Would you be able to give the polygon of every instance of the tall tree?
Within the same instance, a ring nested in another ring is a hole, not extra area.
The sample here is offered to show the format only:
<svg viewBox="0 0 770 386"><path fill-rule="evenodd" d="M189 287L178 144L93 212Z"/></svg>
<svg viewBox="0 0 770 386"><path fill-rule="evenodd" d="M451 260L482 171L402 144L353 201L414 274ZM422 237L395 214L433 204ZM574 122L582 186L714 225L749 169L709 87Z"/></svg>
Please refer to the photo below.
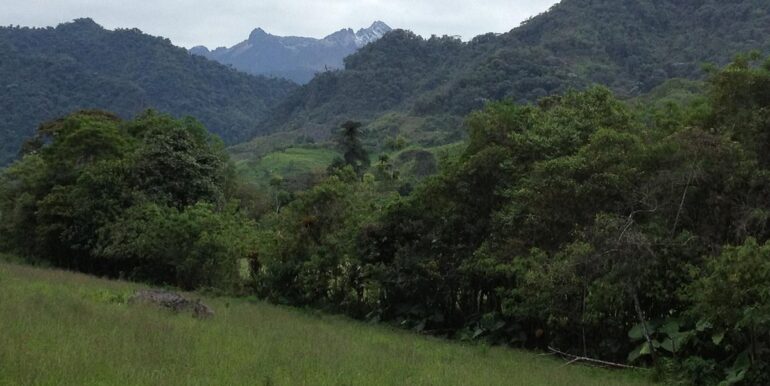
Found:
<svg viewBox="0 0 770 386"><path fill-rule="evenodd" d="M367 170L370 165L370 161L368 153L364 148L360 138L362 123L353 121L348 121L341 125L341 129L338 135L338 146L343 155L343 160L335 160L332 166L343 166L350 165L359 177Z"/></svg>

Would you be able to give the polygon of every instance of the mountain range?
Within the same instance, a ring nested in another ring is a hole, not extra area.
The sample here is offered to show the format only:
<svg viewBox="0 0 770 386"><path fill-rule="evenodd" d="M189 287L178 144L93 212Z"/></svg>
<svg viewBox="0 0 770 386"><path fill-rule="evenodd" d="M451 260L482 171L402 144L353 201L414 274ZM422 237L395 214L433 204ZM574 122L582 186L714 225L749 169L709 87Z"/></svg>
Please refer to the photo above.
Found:
<svg viewBox="0 0 770 386"><path fill-rule="evenodd" d="M239 48L213 50L234 55L235 51L253 52L254 42L273 42L275 54L257 56L269 63L294 48L342 42L353 53L342 60L344 67L334 71L322 71L301 87L290 81L247 74L174 46L167 39L149 36L135 29L108 31L86 18L52 28L0 28L0 109L5 119L0 122L0 164L10 161L37 124L77 109L101 107L127 117L150 106L175 115L192 115L230 144L277 132L323 140L345 120L364 121L369 145L378 146L399 135L411 142L426 146L455 142L464 136L463 117L489 101L507 99L527 103L574 88L580 89L595 84L605 85L626 99L645 94L672 78L704 79L703 63L724 64L739 53L754 50L770 53L770 3L765 0L724 1L712 0L563 0L546 12L532 18L507 33L481 35L467 42L448 36L424 38L405 30L387 31L386 25L375 23L369 32L344 30L323 39L277 38L257 29ZM194 53L205 53L201 47Z"/></svg>
<svg viewBox="0 0 770 386"><path fill-rule="evenodd" d="M361 29L355 32L351 29L343 29L321 39L289 36L285 37L270 34L259 28L253 30L248 39L230 48L220 47L211 51L203 46L193 47L189 52L214 60L250 74L285 78L301 84L309 82L317 73L342 68L344 58L366 45L379 39L392 29L384 22L376 21L369 28Z"/></svg>
<svg viewBox="0 0 770 386"><path fill-rule="evenodd" d="M264 119L264 114L297 86L292 82L245 74L198 56L190 55L185 49L174 46L168 39L149 36L136 29L106 30L91 19L80 19L52 28L0 27L0 110L3 118L0 122L0 166L17 156L22 141L31 136L38 124L80 109L106 109L127 118L147 108L153 108L178 116L194 116L229 144L247 140L257 134L255 123Z"/></svg>
<svg viewBox="0 0 770 386"><path fill-rule="evenodd" d="M737 54L751 50L770 53L770 3L765 0L728 1L703 0L563 0L548 11L532 18L506 34L485 34L466 42L450 37L423 38L408 31L397 30L346 58L344 71L322 73L294 92L273 110L260 125L261 132L298 130L317 139L326 137L332 128L349 119L365 122L375 145L385 143L385 137L403 135L425 145L445 143L463 136L462 122L464 115L492 100L508 99L524 103L574 88L581 89L593 84L605 85L624 98L642 95L672 78L702 79L707 74L701 69L704 63L724 64Z"/></svg>

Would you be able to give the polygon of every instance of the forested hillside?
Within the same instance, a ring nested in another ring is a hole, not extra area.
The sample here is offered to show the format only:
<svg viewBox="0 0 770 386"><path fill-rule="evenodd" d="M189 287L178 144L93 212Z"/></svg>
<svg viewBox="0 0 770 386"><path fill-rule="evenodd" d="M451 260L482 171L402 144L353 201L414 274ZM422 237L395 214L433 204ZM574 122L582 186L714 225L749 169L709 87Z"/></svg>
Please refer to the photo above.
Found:
<svg viewBox="0 0 770 386"><path fill-rule="evenodd" d="M672 77L703 78L703 62L724 64L741 51L770 49L770 3L760 0L735 1L699 0L682 1L662 0L564 0L546 13L533 18L506 34L480 36L466 43L448 37L424 39L407 31L396 31L347 58L345 71L323 74L295 92L269 115L269 119L262 124L262 130L284 130L301 128L317 137L327 135L330 128L349 118L370 122L380 120L385 113L393 112L419 120L422 131L459 129L459 117L491 100L534 101L543 96L563 92L572 87L583 88L596 83L608 86L621 97L641 95ZM395 125L387 135L397 135L400 129Z"/></svg>
<svg viewBox="0 0 770 386"><path fill-rule="evenodd" d="M563 352L601 360L656 368L661 375L684 384L769 384L770 306L770 157L766 150L770 141L770 60L750 53L720 70L711 70L705 86L681 82L654 90L660 98L624 102L603 86L541 98L537 104L494 102L468 116L469 137L460 150L441 157L433 177L406 182L394 166L395 152L372 159L364 147L360 122L346 122L335 134L338 155L322 173L306 179L310 188L290 189L278 177L255 189L239 179L221 144L193 119L177 120L151 111L129 122L104 112L79 112L41 126L22 159L0 172L0 250L27 260L95 274L181 287L254 295L277 303L322 309L370 321L382 321L423 333L456 339Z"/></svg>
<svg viewBox="0 0 770 386"><path fill-rule="evenodd" d="M56 90L92 86L102 100L134 101L123 95L143 95L133 79L106 76L76 61L90 58L117 73L144 74L169 109L205 104L201 118L245 123L269 114L255 130L276 133L237 147L233 163L222 142L194 118L179 118L149 110L129 120L101 110L78 111L41 124L24 146L22 158L0 171L0 251L25 261L149 283L249 296L296 307L317 309L451 339L539 350L616 367L649 367L662 381L691 385L770 385L770 87L770 3L757 0L718 2L714 0L566 0L507 34L481 36L467 43L448 37L424 39L405 31L395 31L346 59L346 70L325 73L291 92L271 110L268 105L292 87L287 84L233 73L178 50L166 59L168 43L129 31L106 32L88 20L45 30L3 29L3 34L72 34L61 46L97 35L126 43L154 41L159 62L100 56L99 44L84 44L77 57L62 53L53 59L35 59L36 40L15 39L2 53L25 50L30 66L18 66L30 80L9 87L22 101L83 95L38 91L33 85L43 84ZM215 68L222 78L183 77L186 71L155 71L179 63ZM227 93L257 105L253 116L241 115ZM175 80L192 83L193 90L172 91ZM256 90L272 90L271 99L249 99ZM239 125L215 130L235 140ZM66 101L41 107L71 105Z"/></svg>
<svg viewBox="0 0 770 386"><path fill-rule="evenodd" d="M389 159L383 158L359 180L354 172L359 164L345 153L353 168L340 171L297 198L279 212L263 217L253 275L257 293L273 301L333 310L369 320L384 320L418 331L449 337L547 350L555 348L579 355L638 365L651 365L684 384L767 384L770 321L770 207L766 198L770 189L770 158L767 154L770 62L744 55L723 70L710 73L706 94L692 94L685 103L674 103L670 94L665 101L641 102L633 109L602 86L545 98L532 106L500 101L468 116L469 138L461 156L444 160L439 173L408 192L392 192L398 177L387 173Z"/></svg>
<svg viewBox="0 0 770 386"><path fill-rule="evenodd" d="M78 109L104 108L127 118L148 108L157 108L178 116L193 115L230 144L256 135L255 123L265 117L268 110L296 86L289 82L246 75L200 57L192 56L183 49L174 46L167 40L146 35L137 30L105 30L90 19L81 19L53 28L37 29L5 27L0 29L0 107L3 119L0 123L0 164L4 164L17 155L22 141L31 135L38 124Z"/></svg>

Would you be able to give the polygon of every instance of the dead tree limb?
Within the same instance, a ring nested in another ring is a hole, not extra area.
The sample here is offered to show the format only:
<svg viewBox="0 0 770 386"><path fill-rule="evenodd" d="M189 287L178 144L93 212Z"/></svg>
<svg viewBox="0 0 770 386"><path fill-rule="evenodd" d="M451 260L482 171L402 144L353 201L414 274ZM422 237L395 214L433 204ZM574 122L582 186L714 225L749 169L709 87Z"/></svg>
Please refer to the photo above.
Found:
<svg viewBox="0 0 770 386"><path fill-rule="evenodd" d="M555 354L561 355L563 357L571 359L566 365L568 365L577 362L587 362L597 364L608 367L624 368L631 369L644 369L639 367L628 365L610 362L583 356L578 356L566 353L549 346L548 349Z"/></svg>
<svg viewBox="0 0 770 386"><path fill-rule="evenodd" d="M675 234L685 202L688 191L694 177L695 172L694 168L689 174L680 202L675 218L671 233L673 238L674 233Z"/></svg>

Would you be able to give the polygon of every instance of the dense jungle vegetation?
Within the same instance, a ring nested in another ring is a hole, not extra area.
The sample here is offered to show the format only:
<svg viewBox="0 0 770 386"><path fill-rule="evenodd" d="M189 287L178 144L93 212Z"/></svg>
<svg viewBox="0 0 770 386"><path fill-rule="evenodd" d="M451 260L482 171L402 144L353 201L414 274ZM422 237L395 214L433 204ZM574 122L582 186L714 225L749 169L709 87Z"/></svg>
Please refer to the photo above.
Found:
<svg viewBox="0 0 770 386"><path fill-rule="evenodd" d="M268 109L284 98L296 85L287 81L247 75L206 59L188 54L185 49L174 46L166 39L149 36L136 29L108 31L89 19L80 19L51 28L0 27L0 115L0 165L5 165L17 156L21 143L32 134L37 124L80 109L106 109L126 119L150 107L160 109L176 116L193 115L229 144L250 139L257 134L254 123L264 118Z"/></svg>
<svg viewBox="0 0 770 386"><path fill-rule="evenodd" d="M770 3L760 0L565 0L505 35L486 34L466 43L451 37L422 38L408 31L395 31L346 59L346 69L322 73L305 86L238 73L135 30L106 31L88 18L46 29L0 27L0 165L11 164L0 171L0 251L28 262L110 277L239 296L254 296L279 304L327 311L447 338L546 351L553 349L585 357L655 369L661 379L693 385L770 384L770 59ZM224 146L272 132L228 151Z"/></svg>
<svg viewBox="0 0 770 386"><path fill-rule="evenodd" d="M702 79L701 63L710 62L725 66L735 54L755 49L770 53L770 3L763 0L726 1L710 0L563 0L545 13L532 18L508 33L480 35L467 43L448 36L424 38L407 31L397 30L345 59L345 70L323 72L302 88L290 82L249 76L191 54L162 38L151 37L136 30L107 31L88 18L50 28L40 29L0 27L0 111L6 119L0 122L0 166L14 160L24 139L32 134L37 124L79 109L106 109L126 119L149 107L180 117L193 115L230 145L270 133L288 133L325 142L333 129L349 119L364 122L372 143L381 145L400 136L420 146L436 146L464 140L463 117L491 100L510 99L520 103L535 102L542 97L596 84L607 86L621 99L643 95L671 78Z"/></svg>
<svg viewBox="0 0 770 386"><path fill-rule="evenodd" d="M322 73L308 84L293 91L288 98L274 108L260 126L262 131L282 131L298 129L317 138L326 138L330 129L349 119L360 120L384 139L403 134L424 145L447 143L463 138L462 117L491 100L511 99L517 102L535 102L542 97L596 84L606 85L621 98L643 95L671 78L702 79L701 63L709 62L725 65L738 53L756 49L770 52L770 3L763 0L729 1L707 0L562 0L545 13L532 18L508 33L481 35L467 42L448 36L423 38L408 31L395 31L345 59L345 70ZM394 125L384 130L378 129L379 120L392 113L420 120L418 132L434 134L423 138Z"/></svg>
<svg viewBox="0 0 770 386"><path fill-rule="evenodd" d="M239 213L232 200L237 188L232 165L221 141L192 119L178 120L150 111L131 121L123 121L113 114L97 111L82 111L42 125L35 136L25 144L26 156L3 171L0 181L2 223L0 233L0 244L13 252L45 260L56 266L97 274L170 284L184 288L211 286L230 289L239 278L234 268L239 259L250 256L253 245L252 222Z"/></svg>
<svg viewBox="0 0 770 386"><path fill-rule="evenodd" d="M770 60L763 62L758 54L746 54L722 69L711 69L704 92L684 81L689 96L626 104L604 86L543 97L535 105L496 101L467 116L468 139L461 154L442 156L437 175L406 189L386 153L373 160L366 150L361 123L347 122L336 133L339 154L320 181L308 190L295 193L256 189L238 180L223 144L192 119L179 120L150 111L128 122L106 112L84 111L41 125L35 137L26 142L24 158L3 171L0 180L0 241L2 250L38 262L98 274L195 289L206 288L238 294L253 294L277 303L328 310L361 319L391 323L428 334L543 350L551 347L574 354L656 368L665 375L693 384L765 384L769 382L770 282L770 158L766 149L770 143Z"/></svg>

